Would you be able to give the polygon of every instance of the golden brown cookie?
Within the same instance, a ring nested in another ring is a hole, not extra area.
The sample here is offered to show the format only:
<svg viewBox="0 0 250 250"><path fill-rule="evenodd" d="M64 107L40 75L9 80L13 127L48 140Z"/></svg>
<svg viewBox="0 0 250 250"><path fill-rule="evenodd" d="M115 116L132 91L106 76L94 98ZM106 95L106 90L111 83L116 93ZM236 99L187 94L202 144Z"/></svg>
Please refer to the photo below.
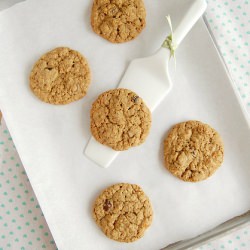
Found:
<svg viewBox="0 0 250 250"><path fill-rule="evenodd" d="M114 240L122 242L132 242L137 240L143 236L146 229L151 225L153 216L153 212L152 207L148 198L140 187L136 185L132 184L121 183L109 187L103 191L100 195L96 200L93 207L93 217L97 224L108 237Z"/></svg>
<svg viewBox="0 0 250 250"><path fill-rule="evenodd" d="M143 0L94 0L92 9L91 20L91 24L94 32L113 43L120 43L129 41L133 39L138 36L146 25L146 12Z"/></svg>
<svg viewBox="0 0 250 250"><path fill-rule="evenodd" d="M80 99L85 96L89 86L91 79L90 69L88 65L87 60L78 52L69 48L63 47L58 47L42 56L35 64L31 72L30 77L30 88L38 98L45 102L52 104L67 104Z"/></svg>
<svg viewBox="0 0 250 250"><path fill-rule="evenodd" d="M222 139L216 131L208 125L198 121L188 121L186 122L180 123L174 126L164 141L164 155L166 168L175 176L185 181L194 182L204 180L213 174L223 162L224 150Z"/></svg>
<svg viewBox="0 0 250 250"><path fill-rule="evenodd" d="M91 131L96 140L103 144L108 146L118 151L126 150L131 147L137 146L144 142L150 130L151 124L151 113L141 98L135 93L126 89L114 89L101 94L93 104L91 111Z"/></svg>

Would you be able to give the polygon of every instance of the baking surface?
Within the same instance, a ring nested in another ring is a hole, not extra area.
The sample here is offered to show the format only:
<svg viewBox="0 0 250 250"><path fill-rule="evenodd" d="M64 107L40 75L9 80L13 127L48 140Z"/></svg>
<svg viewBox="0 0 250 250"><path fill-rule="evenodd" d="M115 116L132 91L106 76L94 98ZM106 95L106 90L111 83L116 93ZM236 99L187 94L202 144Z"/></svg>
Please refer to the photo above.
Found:
<svg viewBox="0 0 250 250"><path fill-rule="evenodd" d="M148 26L144 33L134 42L117 46L110 44L93 34L88 25L88 15L86 15L84 27L84 13L88 13L91 4L76 0L69 3L56 1L50 2L46 0L42 2L30 1L16 7L0 16L0 32L6 34L0 42L0 69L0 105L17 148L59 249L158 249L171 242L199 234L232 217L249 209L249 168L250 158L247 151L250 141L248 128L224 70L212 44L203 22L199 22L178 50L177 57L177 70L172 91L153 115L154 122L150 136L144 145L119 155L110 168L106 170L100 168L86 159L82 152L90 135L88 114L92 102L98 94L105 90L116 86L128 61L135 57L147 55L157 49L166 34L164 17L166 8L170 14L184 8L172 1L156 5L146 0L148 11ZM225 141L225 163L212 178L200 183L184 183L173 177L164 169L162 159L162 148L160 144L170 127L175 123L188 119L197 119L208 123L219 131ZM41 53L59 45L66 45L79 50L89 59L94 78L88 96L81 101L67 106L57 107L42 103L32 95L28 87L28 74L33 64ZM91 204L99 191L108 185L122 181L140 184L153 203L155 215L153 224L143 239L135 243L126 245L110 241L100 232L91 218ZM175 24L182 13L172 17ZM32 16L28 15L32 9Z"/></svg>

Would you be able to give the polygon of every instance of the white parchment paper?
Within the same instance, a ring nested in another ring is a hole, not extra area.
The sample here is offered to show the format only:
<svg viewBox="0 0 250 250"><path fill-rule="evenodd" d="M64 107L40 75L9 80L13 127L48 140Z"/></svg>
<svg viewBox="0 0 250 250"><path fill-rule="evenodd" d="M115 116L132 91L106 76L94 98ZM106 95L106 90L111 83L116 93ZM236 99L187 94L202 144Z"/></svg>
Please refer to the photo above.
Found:
<svg viewBox="0 0 250 250"><path fill-rule="evenodd" d="M92 1L28 0L0 14L0 106L14 141L57 245L60 250L97 249L105 250L126 249L159 249L172 242L197 235L232 217L244 212L250 208L250 153L250 136L248 126L227 75L215 50L203 21L200 20L177 51L177 68L174 80L174 88L154 113L151 133L144 145L121 153L108 170L100 168L84 157L83 150L90 136L89 125L89 110L94 99L105 90L116 87L126 67L131 59L150 55L160 46L167 33L165 14L171 14L175 26L189 5L190 1L177 0L157 1L146 0L147 16L147 27L136 40L123 44L112 44L101 38L92 32L89 21ZM185 183L172 176L163 166L163 153L162 142L168 131L175 123L190 119L196 119L208 123L219 131L225 143L225 160L221 168L208 180L198 183ZM149 196L154 208L154 219L152 225L141 240L130 244L119 243L106 238L91 219L91 206L98 193L107 186L119 182L127 182L139 184ZM29 88L28 74L36 60L45 52L58 46L68 46L83 53L89 61L93 78L87 97L79 101L65 106L54 106L42 102L33 95Z"/></svg>

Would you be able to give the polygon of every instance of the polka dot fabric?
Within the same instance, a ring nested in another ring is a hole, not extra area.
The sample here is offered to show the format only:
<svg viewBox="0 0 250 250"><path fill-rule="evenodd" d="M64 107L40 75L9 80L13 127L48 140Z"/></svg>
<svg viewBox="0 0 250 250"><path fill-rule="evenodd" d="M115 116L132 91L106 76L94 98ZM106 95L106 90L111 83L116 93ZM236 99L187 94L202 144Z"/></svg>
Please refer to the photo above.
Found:
<svg viewBox="0 0 250 250"><path fill-rule="evenodd" d="M24 169L21 163L5 123L3 121L0 125L0 250L6 250L10 249L17 250L34 250L47 249L52 250L57 249L35 196ZM206 14L206 18L215 37L221 53L248 111L250 114L250 0L207 0L208 6ZM197 250L233 250L250 249L250 225L229 235L198 248Z"/></svg>
<svg viewBox="0 0 250 250"><path fill-rule="evenodd" d="M243 249L248 250L250 249L250 226L249 226L242 229L228 235L220 239L209 243L199 248L196 249L198 250L245 250Z"/></svg>
<svg viewBox="0 0 250 250"><path fill-rule="evenodd" d="M206 13L206 18L212 31L220 50L220 51L229 70L233 80L236 85L245 106L250 115L250 0L207 0L208 6Z"/></svg>
<svg viewBox="0 0 250 250"><path fill-rule="evenodd" d="M0 125L0 250L10 249L15 250L25 250L42 249L55 250L56 246L45 220L37 200L27 177L9 133L9 132L3 120Z"/></svg>

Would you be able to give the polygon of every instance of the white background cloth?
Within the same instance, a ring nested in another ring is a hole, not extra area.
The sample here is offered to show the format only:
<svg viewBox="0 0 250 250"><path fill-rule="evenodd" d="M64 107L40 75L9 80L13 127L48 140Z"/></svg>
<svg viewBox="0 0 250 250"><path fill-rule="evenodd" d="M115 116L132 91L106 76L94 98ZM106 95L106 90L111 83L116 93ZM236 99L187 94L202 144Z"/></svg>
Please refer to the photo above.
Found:
<svg viewBox="0 0 250 250"><path fill-rule="evenodd" d="M50 240L45 240L50 238L47 227L42 220L37 223L34 219L31 214L40 213L39 207L34 207L32 198L34 196L30 187L24 174L19 170L21 162L5 158L13 157L18 160L18 157L11 147L11 144L6 147L2 147L3 151L1 152L2 162L1 169L4 174L0 176L0 180L2 191L0 195L4 198L0 200L4 206L0 207L1 224L2 222L4 231L0 239L0 246L4 249L22 249L33 249L37 247L39 249L53 247L54 242ZM233 17L231 22L220 21L222 26L216 24L217 15L223 19L224 15L223 13L228 11L232 14L231 9L234 9L238 18L239 2L235 1L225 2L220 3L213 1L215 3L210 3L207 14L209 15L208 20L217 38L217 40L221 48L223 48L222 52L226 61L226 55L229 55L224 51L229 51L231 56L228 61L229 68L232 63L237 70L235 71L233 67L231 73L238 72L238 68L245 71L238 76L233 76L239 87L243 99L248 107L248 91L249 76L247 73L247 61L238 66L237 61L243 62L242 58L249 58L249 47L244 43L247 43L249 35L249 24L247 24L249 19L249 5L245 3L245 5L241 7L244 21L240 22L238 30L242 32L238 35L241 35L240 43L245 46L238 48L239 45L230 47L230 39L228 39L224 42L228 47L220 45L223 43L222 38L226 40L225 35L222 37L223 29L228 23L234 27ZM9 134L5 132L6 130L3 126L2 133L4 140L2 145L7 143L11 137L5 137ZM248 241L239 243L239 247L247 247ZM28 187L23 190L21 183L25 184ZM218 14L217 9L222 9L222 15ZM233 61L231 54L236 54ZM15 174L12 174L13 171L18 173L14 179ZM245 230L243 234L247 237L248 235ZM231 34L226 30L224 31L229 35ZM215 18L213 18L213 13L216 13ZM20 183L15 186L15 181ZM19 165L18 167L13 165L14 163ZM8 182L10 182L14 185L10 186ZM14 204L16 204L17 209L15 210ZM243 11L248 14L244 15L243 16ZM228 247L224 245L225 249L229 249ZM20 208L24 208L21 213ZM232 241L235 245L237 241ZM241 29L245 27L244 32ZM242 83L236 80L242 80ZM16 197L19 195L23 198ZM240 53L236 52L240 49ZM219 30L217 35L216 30ZM9 187L10 190L5 190ZM12 222L13 219L17 222ZM231 30L227 27L225 28L229 30ZM231 38L232 40L237 38ZM22 190L22 195L20 195Z"/></svg>

